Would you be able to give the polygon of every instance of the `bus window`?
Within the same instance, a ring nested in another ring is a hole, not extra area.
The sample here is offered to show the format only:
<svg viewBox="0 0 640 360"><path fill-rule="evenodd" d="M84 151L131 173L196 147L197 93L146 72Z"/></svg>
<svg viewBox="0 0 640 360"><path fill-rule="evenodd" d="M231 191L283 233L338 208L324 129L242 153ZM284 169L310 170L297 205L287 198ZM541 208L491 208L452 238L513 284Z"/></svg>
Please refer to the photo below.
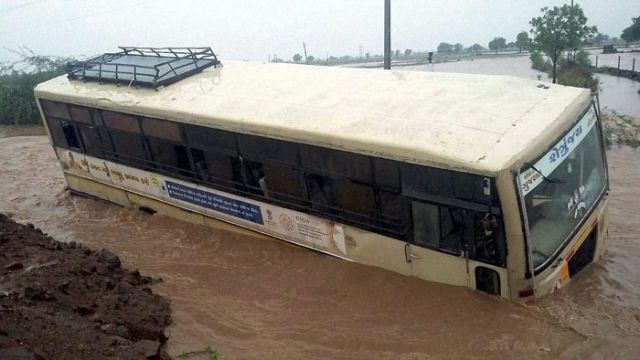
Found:
<svg viewBox="0 0 640 360"><path fill-rule="evenodd" d="M390 160L378 158L374 158L375 177L376 185L381 186L388 188L399 189L400 187L400 180L399 165L397 162Z"/></svg>
<svg viewBox="0 0 640 360"><path fill-rule="evenodd" d="M146 155L142 139L142 137L138 135L116 131L110 131L110 135L113 142L114 148L117 158L129 163L140 164L147 167L146 160Z"/></svg>
<svg viewBox="0 0 640 360"><path fill-rule="evenodd" d="M91 155L98 156L101 154L101 150L100 139L97 132L96 128L92 126L78 126L78 128L83 145L85 153Z"/></svg>
<svg viewBox="0 0 640 360"><path fill-rule="evenodd" d="M436 205L413 201L412 205L413 223L413 233L414 231L413 243L426 247L435 248L439 248L440 230L440 224L439 207Z"/></svg>
<svg viewBox="0 0 640 360"><path fill-rule="evenodd" d="M474 226L475 230L473 244L469 258L483 262L499 266L504 266L506 255L506 250L504 238L503 226L501 218L493 214L479 212L475 212L474 217Z"/></svg>
<svg viewBox="0 0 640 360"><path fill-rule="evenodd" d="M41 99L40 102L43 111L46 117L54 117L67 120L70 118L66 103Z"/></svg>
<svg viewBox="0 0 640 360"><path fill-rule="evenodd" d="M227 153L237 157L236 136L234 133L226 131L205 127L185 124L184 127L189 144L194 147L202 149L214 149L217 151Z"/></svg>
<svg viewBox="0 0 640 360"><path fill-rule="evenodd" d="M92 124L91 115L89 108L81 107L73 105L70 105L69 108L70 114L73 121L79 122L91 125Z"/></svg>
<svg viewBox="0 0 640 360"><path fill-rule="evenodd" d="M225 154L220 154L214 151L192 148L191 152L193 159L196 173L201 181L208 183L221 185L227 188L238 188L242 183L242 178L240 166L240 162L238 159Z"/></svg>
<svg viewBox="0 0 640 360"><path fill-rule="evenodd" d="M402 164L402 172L403 190L407 190L422 193L433 194L441 197L450 198L454 197L453 183L451 177L451 171L428 167L409 164Z"/></svg>
<svg viewBox="0 0 640 360"><path fill-rule="evenodd" d="M414 201L412 204L414 235L413 240L415 244L426 247L435 248L447 252L457 254L461 254L463 237L465 236L467 210L456 208L441 206Z"/></svg>
<svg viewBox="0 0 640 360"><path fill-rule="evenodd" d="M65 137L65 133L59 120L51 118L46 118L46 120L50 134L52 138L54 145L59 147L68 148L68 145Z"/></svg>
<svg viewBox="0 0 640 360"><path fill-rule="evenodd" d="M178 124L172 122L143 117L141 121L142 128L144 132L145 136L152 136L156 138L164 139L182 143L183 141Z"/></svg>
<svg viewBox="0 0 640 360"><path fill-rule="evenodd" d="M243 157L254 159L259 159L266 160L270 162L280 162L295 165L299 165L298 153L299 153L297 144L268 138L248 135L240 134L237 136L240 153Z"/></svg>
<svg viewBox="0 0 640 360"><path fill-rule="evenodd" d="M108 111L103 110L101 113L104 124L106 127L132 133L140 133L140 129L137 118L131 115Z"/></svg>
<svg viewBox="0 0 640 360"><path fill-rule="evenodd" d="M70 149L73 149L80 150L80 144L73 125L70 122L66 121L62 121L61 124L65 139L67 144Z"/></svg>
<svg viewBox="0 0 640 360"><path fill-rule="evenodd" d="M158 169L162 170L171 174L177 173L183 175L188 176L191 169L186 147L182 145L177 144L152 138L147 138L151 155Z"/></svg>
<svg viewBox="0 0 640 360"><path fill-rule="evenodd" d="M301 155L302 161L305 167L321 173L330 174L370 183L372 179L370 163L369 157L362 155L311 146L301 146Z"/></svg>

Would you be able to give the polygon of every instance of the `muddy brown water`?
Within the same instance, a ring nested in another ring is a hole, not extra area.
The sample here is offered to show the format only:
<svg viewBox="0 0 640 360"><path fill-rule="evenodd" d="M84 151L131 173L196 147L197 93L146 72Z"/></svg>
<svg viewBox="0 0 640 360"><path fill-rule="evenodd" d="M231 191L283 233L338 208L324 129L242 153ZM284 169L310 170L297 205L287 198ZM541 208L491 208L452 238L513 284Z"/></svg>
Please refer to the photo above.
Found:
<svg viewBox="0 0 640 360"><path fill-rule="evenodd" d="M77 241L94 248L106 247L118 253L127 267L139 269L150 276L164 278L156 291L170 298L175 325L170 328L169 351L174 355L213 347L227 359L354 358L421 359L452 358L636 358L640 350L640 235L640 153L626 149L615 149L609 152L611 176L609 251L602 260L588 267L559 292L528 306L515 305L462 288L432 283L341 260L284 244L224 230L192 225L176 220L70 195L46 136L20 136L0 139L0 212L11 214L17 220L31 222L61 241Z"/></svg>

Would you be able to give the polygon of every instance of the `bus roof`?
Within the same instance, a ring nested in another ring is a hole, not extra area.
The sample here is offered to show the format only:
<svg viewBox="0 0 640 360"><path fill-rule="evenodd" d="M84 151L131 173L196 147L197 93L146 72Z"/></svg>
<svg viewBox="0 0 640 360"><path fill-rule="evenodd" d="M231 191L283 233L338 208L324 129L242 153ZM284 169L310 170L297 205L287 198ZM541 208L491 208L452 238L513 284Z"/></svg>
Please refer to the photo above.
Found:
<svg viewBox="0 0 640 360"><path fill-rule="evenodd" d="M567 129L591 99L589 91L514 77L396 70L390 71L268 63L226 62L223 67L207 70L166 87L155 90L78 81L62 76L37 85L35 93L38 97L206 126L339 149L420 164L489 175L517 165L524 158L531 158L534 150L540 153Z"/></svg>

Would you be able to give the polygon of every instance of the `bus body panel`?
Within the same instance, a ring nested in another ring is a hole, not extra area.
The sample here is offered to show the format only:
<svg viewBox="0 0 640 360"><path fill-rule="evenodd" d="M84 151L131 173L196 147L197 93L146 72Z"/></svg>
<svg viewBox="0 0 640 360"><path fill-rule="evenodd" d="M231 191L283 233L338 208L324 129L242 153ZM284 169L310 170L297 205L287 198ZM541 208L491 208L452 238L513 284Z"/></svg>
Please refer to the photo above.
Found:
<svg viewBox="0 0 640 360"><path fill-rule="evenodd" d="M333 244L343 239L344 247L324 247L272 231L255 223L205 209L199 206L169 199L157 191L145 190L145 188L161 187L163 182L168 181L183 182L168 177L102 160L64 149L58 148L57 153L64 170L65 177L71 190L78 193L93 196L124 206L144 207L155 212L194 224L205 225L238 233L271 239L275 238L329 254L343 259L377 267L430 281L475 288L469 277L468 261L464 258L417 246L411 245L408 254L406 250L408 243L346 225L331 222ZM474 261L474 266L480 265L496 269L500 273L501 288L507 289L506 270ZM242 200L249 203L267 206L272 210L279 207L246 198ZM109 180L103 175L105 167L110 172ZM344 238L337 236L335 228L340 228ZM502 291L501 296L508 298L508 292ZM242 198L231 194L223 194L230 197ZM280 208L286 213L291 213L291 210ZM148 185L142 178L149 178ZM413 260L407 262L407 256ZM314 216L300 213L305 216Z"/></svg>

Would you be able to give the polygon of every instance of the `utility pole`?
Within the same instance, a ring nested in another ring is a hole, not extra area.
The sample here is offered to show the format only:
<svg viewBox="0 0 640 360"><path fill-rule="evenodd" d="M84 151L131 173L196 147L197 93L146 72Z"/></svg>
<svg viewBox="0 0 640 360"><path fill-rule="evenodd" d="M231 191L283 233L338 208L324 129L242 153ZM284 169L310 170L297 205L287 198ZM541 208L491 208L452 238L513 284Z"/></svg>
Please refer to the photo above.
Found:
<svg viewBox="0 0 640 360"><path fill-rule="evenodd" d="M384 69L388 70L391 69L391 8L391 0L385 0L384 29Z"/></svg>
<svg viewBox="0 0 640 360"><path fill-rule="evenodd" d="M361 45L359 46L360 62L363 62L363 46Z"/></svg>
<svg viewBox="0 0 640 360"><path fill-rule="evenodd" d="M303 45L303 49L305 58L305 63L308 64L307 51L306 47L306 43L304 42L301 44Z"/></svg>

